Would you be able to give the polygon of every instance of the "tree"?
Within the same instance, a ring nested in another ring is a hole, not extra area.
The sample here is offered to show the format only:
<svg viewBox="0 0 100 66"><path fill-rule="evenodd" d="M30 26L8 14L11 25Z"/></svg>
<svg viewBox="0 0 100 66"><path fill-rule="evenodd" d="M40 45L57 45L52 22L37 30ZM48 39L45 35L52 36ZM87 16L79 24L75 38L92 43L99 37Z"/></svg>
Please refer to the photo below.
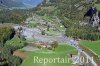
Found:
<svg viewBox="0 0 100 66"><path fill-rule="evenodd" d="M9 56L8 63L9 61L8 65L9 63L9 66L21 66L19 65L23 62L22 61L19 57L13 56Z"/></svg>
<svg viewBox="0 0 100 66"><path fill-rule="evenodd" d="M15 51L15 48L10 46L4 46L6 47L2 47L4 48L2 49L0 54L0 58L4 59L6 60L1 60L5 63L3 65L7 64L7 66L20 66L20 65L22 62L21 58L11 55L13 54L12 51Z"/></svg>
<svg viewBox="0 0 100 66"><path fill-rule="evenodd" d="M54 49L58 47L58 42L57 41L53 41L55 42L52 42L51 46L53 50L56 50Z"/></svg>
<svg viewBox="0 0 100 66"><path fill-rule="evenodd" d="M45 30L42 30L41 33L43 35L45 35Z"/></svg>
<svg viewBox="0 0 100 66"><path fill-rule="evenodd" d="M50 26L48 24L47 26L47 31L51 30L50 29Z"/></svg>

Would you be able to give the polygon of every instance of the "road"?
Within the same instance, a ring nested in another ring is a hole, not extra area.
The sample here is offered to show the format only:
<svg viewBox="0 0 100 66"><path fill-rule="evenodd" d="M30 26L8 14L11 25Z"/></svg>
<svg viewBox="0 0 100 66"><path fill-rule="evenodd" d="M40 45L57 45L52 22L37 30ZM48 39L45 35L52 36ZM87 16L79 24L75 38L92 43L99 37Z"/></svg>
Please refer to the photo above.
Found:
<svg viewBox="0 0 100 66"><path fill-rule="evenodd" d="M75 47L78 50L78 52L80 52L83 54L87 57L87 59L89 59L89 60L92 63L93 66L98 66L97 63L95 62L91 56L88 55L88 53L85 52L85 51L83 51L83 49L78 46L78 42L72 38L70 38L68 39L67 43L72 46ZM80 55L79 54L77 58L80 61L79 57ZM80 53L79 53L80 54Z"/></svg>

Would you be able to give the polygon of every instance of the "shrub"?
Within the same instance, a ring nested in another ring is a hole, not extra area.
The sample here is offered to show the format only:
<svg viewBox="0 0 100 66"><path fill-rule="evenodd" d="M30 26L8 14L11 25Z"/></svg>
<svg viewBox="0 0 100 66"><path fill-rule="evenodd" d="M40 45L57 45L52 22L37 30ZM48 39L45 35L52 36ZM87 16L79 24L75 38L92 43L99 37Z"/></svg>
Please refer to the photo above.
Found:
<svg viewBox="0 0 100 66"><path fill-rule="evenodd" d="M45 31L43 29L41 32L42 35L45 35Z"/></svg>
<svg viewBox="0 0 100 66"><path fill-rule="evenodd" d="M54 49L58 47L58 42L57 41L53 41L55 42L52 42L51 46L53 51L54 50L56 50Z"/></svg>
<svg viewBox="0 0 100 66"><path fill-rule="evenodd" d="M52 47L48 47L48 50L52 50Z"/></svg>
<svg viewBox="0 0 100 66"><path fill-rule="evenodd" d="M38 45L37 48L41 49L41 46Z"/></svg>

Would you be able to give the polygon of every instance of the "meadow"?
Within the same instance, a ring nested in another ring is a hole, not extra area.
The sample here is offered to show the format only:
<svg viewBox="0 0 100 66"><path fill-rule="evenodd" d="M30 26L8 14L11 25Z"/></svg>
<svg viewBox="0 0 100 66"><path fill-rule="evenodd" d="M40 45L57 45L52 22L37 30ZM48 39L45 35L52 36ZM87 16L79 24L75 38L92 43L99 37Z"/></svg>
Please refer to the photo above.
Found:
<svg viewBox="0 0 100 66"><path fill-rule="evenodd" d="M95 4L96 7L99 12L100 10L100 4Z"/></svg>
<svg viewBox="0 0 100 66"><path fill-rule="evenodd" d="M99 56L100 56L100 41L91 41L83 40L79 42L81 43L80 44L88 48L94 53Z"/></svg>
<svg viewBox="0 0 100 66"><path fill-rule="evenodd" d="M64 45L66 44L62 45L59 45L55 50L55 51L50 50L46 49L41 49L37 51L31 52L30 52L28 56L23 62L21 66L72 66L71 61L71 60L68 62L62 63L58 63L56 60L55 63L50 63L48 62L44 64L44 62L39 63L35 62L37 63L34 63L34 58L35 56L39 58L43 58L41 59L45 58L49 59L50 58L54 59L55 58L59 58L57 57L67 59L71 58L70 57L70 55L71 53L76 54L77 53L76 49L68 45Z"/></svg>

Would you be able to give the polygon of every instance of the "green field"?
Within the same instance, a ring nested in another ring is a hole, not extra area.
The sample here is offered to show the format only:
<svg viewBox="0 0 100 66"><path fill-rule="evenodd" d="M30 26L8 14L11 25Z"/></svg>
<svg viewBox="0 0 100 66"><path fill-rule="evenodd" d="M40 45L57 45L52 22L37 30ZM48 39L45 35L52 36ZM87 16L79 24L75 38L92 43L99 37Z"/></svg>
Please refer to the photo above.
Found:
<svg viewBox="0 0 100 66"><path fill-rule="evenodd" d="M44 58L48 58L46 59L52 58L52 59L60 57L58 58L67 58L65 59L70 58L70 53L75 53L76 54L77 53L76 49L70 46L66 45L59 45L58 49L57 47L55 51L53 51L45 49L41 49L37 51L31 52L30 52L28 57L24 60L21 66L72 66L71 61L68 63L58 63L57 61L54 63L52 63L48 62L44 64L44 62L39 63L35 62L34 63L34 58L35 56L43 59Z"/></svg>
<svg viewBox="0 0 100 66"><path fill-rule="evenodd" d="M100 10L100 4L95 4L96 7L99 12Z"/></svg>
<svg viewBox="0 0 100 66"><path fill-rule="evenodd" d="M37 23L33 20L34 21L30 21L28 25L29 25L29 27L33 28L37 26Z"/></svg>
<svg viewBox="0 0 100 66"><path fill-rule="evenodd" d="M100 41L88 41L84 40L79 42L81 43L81 44L86 47L90 49L99 56L100 56Z"/></svg>

